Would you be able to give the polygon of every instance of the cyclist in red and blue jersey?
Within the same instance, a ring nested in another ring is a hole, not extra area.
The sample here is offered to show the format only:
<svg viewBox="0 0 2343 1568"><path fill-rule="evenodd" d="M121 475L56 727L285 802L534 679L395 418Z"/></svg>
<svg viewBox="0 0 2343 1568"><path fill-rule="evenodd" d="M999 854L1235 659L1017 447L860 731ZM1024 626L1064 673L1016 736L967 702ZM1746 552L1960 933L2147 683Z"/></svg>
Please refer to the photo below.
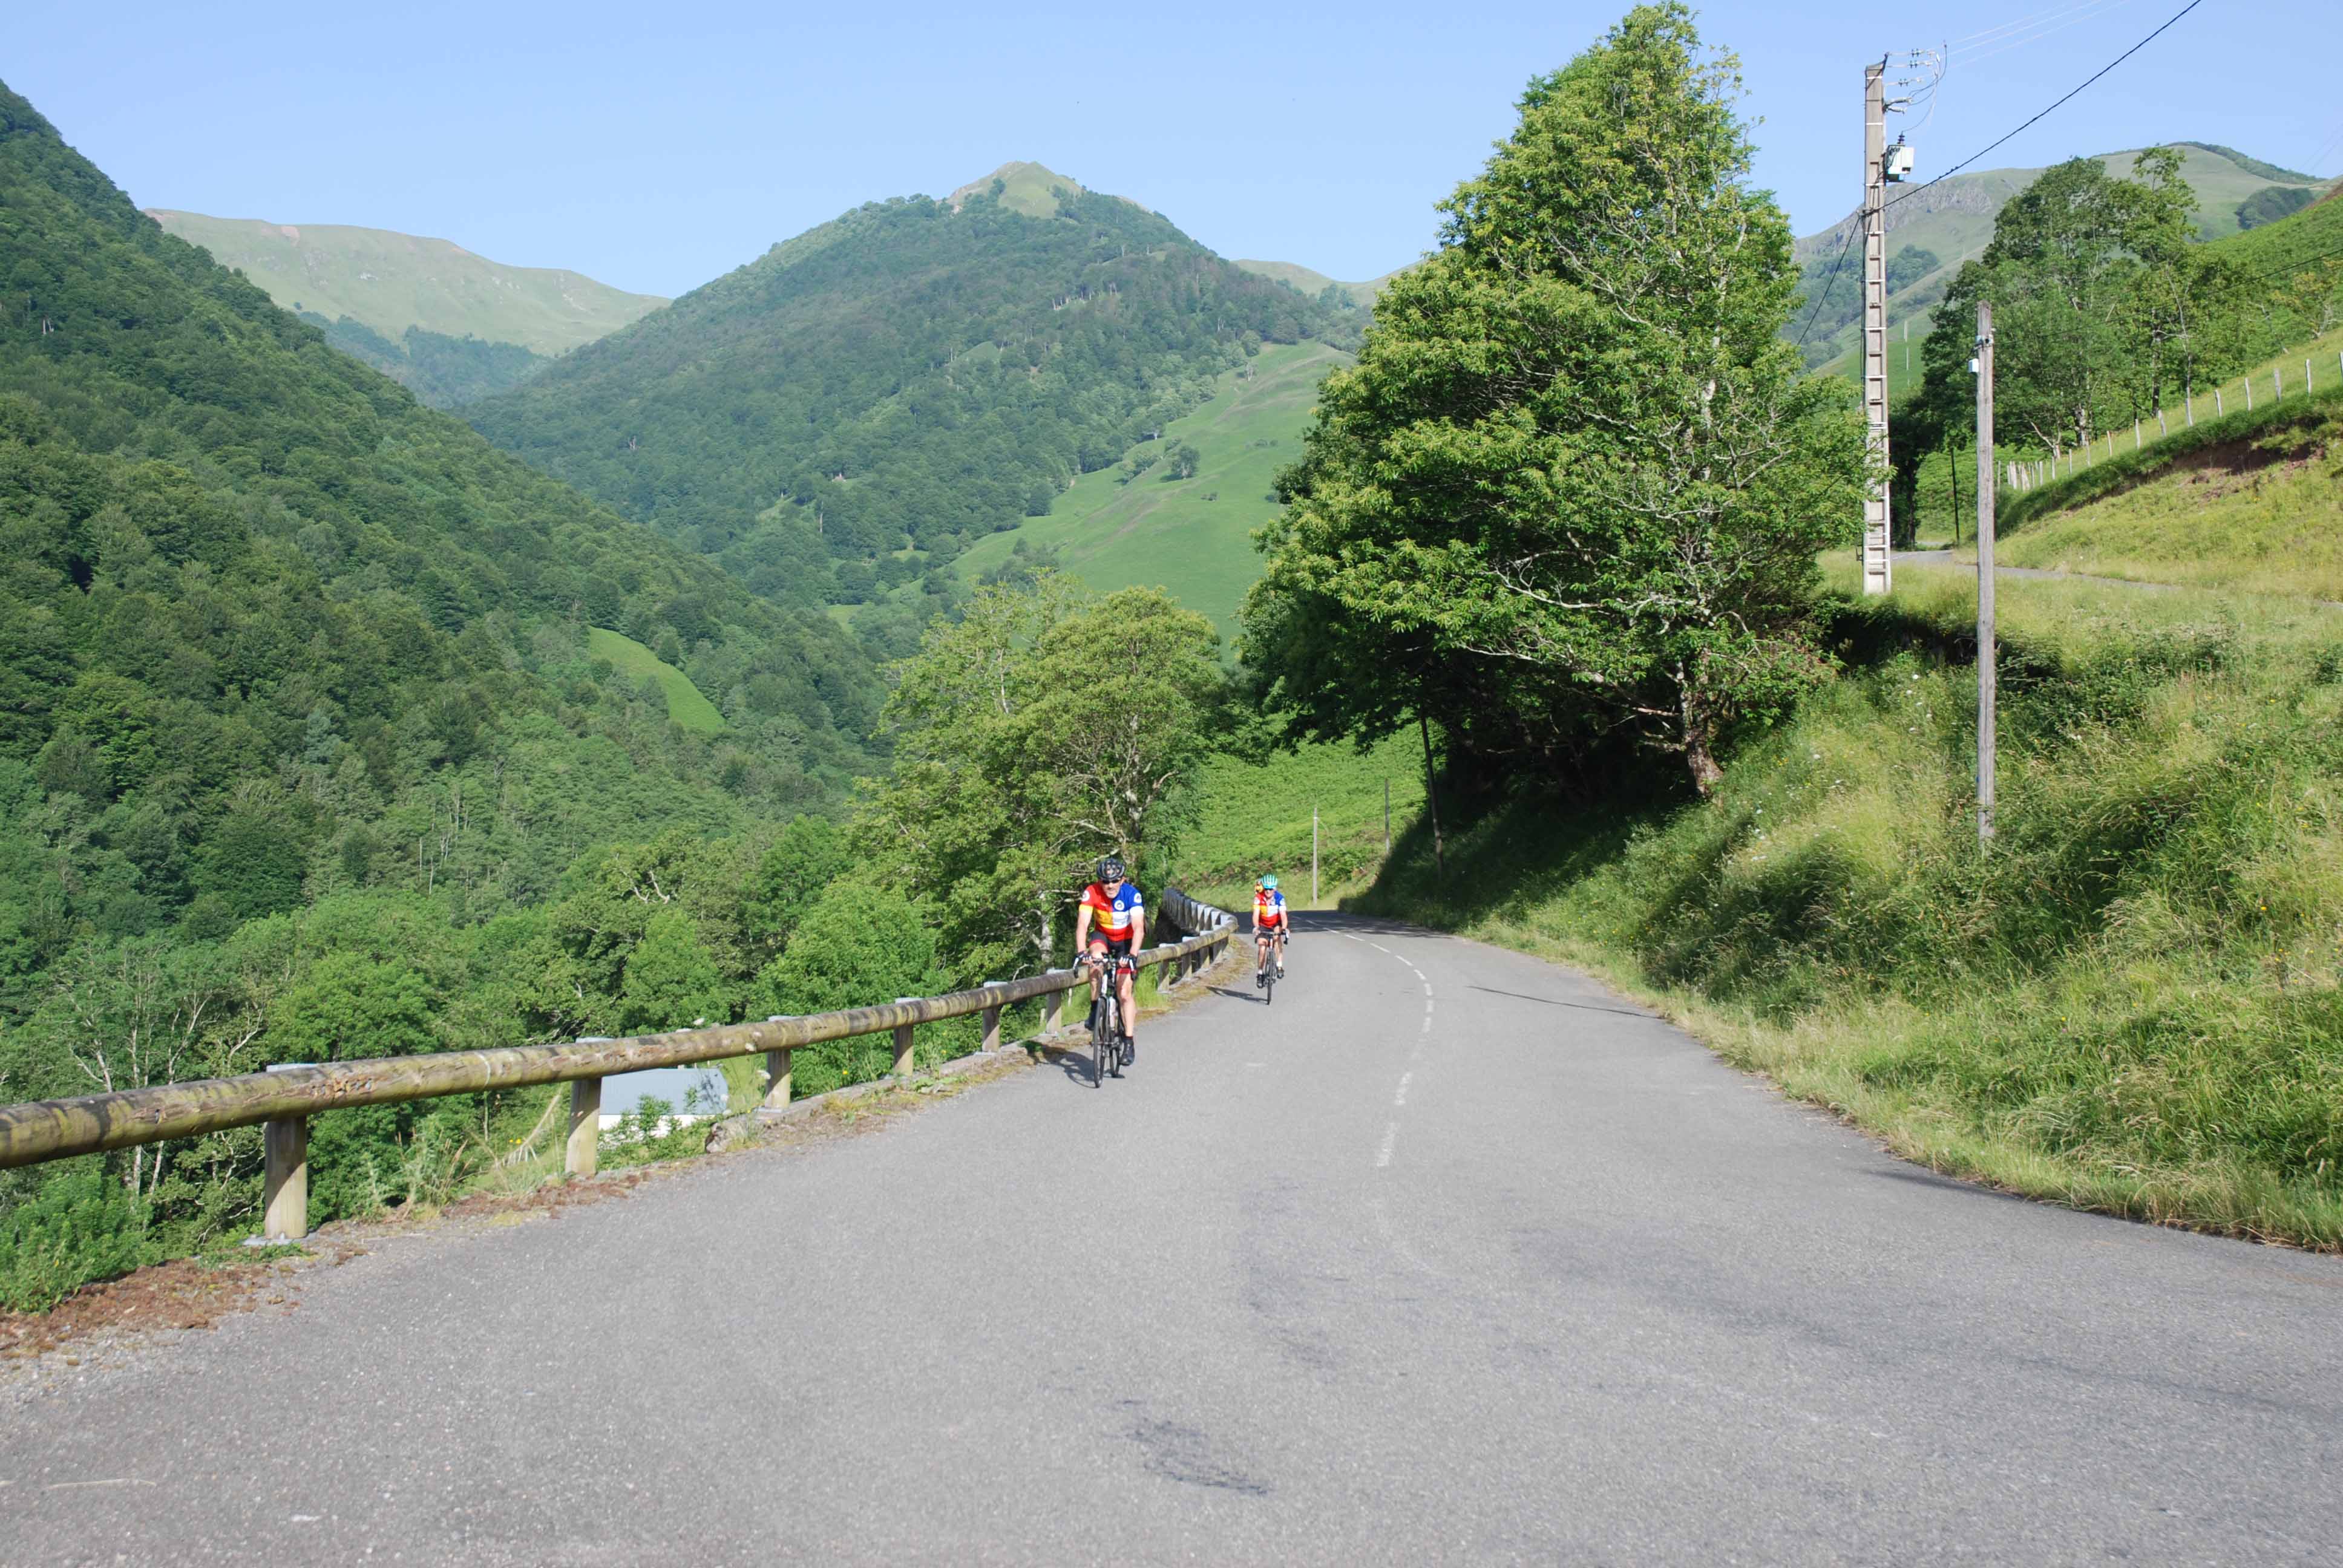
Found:
<svg viewBox="0 0 2343 1568"><path fill-rule="evenodd" d="M1097 880L1086 888L1078 907L1075 942L1077 952L1093 962L1111 962L1123 1030L1122 1059L1126 1064L1135 1061L1134 955L1143 941L1145 921L1143 896L1127 879L1125 866L1119 857L1108 856L1096 863Z"/></svg>
<svg viewBox="0 0 2343 1568"><path fill-rule="evenodd" d="M1290 930L1286 903L1275 874L1265 874L1256 884L1252 920L1257 947L1256 987L1260 989L1272 955L1276 965L1276 978L1283 979L1285 971L1285 946Z"/></svg>

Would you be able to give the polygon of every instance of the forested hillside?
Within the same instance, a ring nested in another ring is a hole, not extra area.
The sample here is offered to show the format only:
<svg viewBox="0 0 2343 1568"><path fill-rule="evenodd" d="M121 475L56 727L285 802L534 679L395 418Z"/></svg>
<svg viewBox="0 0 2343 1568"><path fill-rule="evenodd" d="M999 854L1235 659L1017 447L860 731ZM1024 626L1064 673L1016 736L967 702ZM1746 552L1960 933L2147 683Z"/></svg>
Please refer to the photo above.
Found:
<svg viewBox="0 0 2343 1568"><path fill-rule="evenodd" d="M137 210L18 96L0 93L0 1097L15 1101L306 1060L493 1043L622 1020L618 979L549 981L566 950L542 910L558 894L605 877L605 848L680 828L687 842L736 836L836 799L869 759L877 685L860 654L821 617L789 615L427 408ZM203 1228L248 1198L249 1140L228 1136L163 1170L134 1160L126 1188L166 1224ZM721 706L720 728L672 724L667 690L595 657L595 626L636 638ZM405 1112L333 1130L334 1138L391 1137L416 1119Z"/></svg>
<svg viewBox="0 0 2343 1568"><path fill-rule="evenodd" d="M521 389L466 410L491 440L716 559L762 594L789 603L853 602L921 578L947 592L941 570L975 539L1040 514L1080 475L1116 464L1128 448L1208 396L1215 377L1267 343L1354 336L1359 311L1338 311L1233 266L1134 204L1061 184L1043 206L1026 180L1014 191L1004 178L952 204L919 197L871 204L799 236L614 336L573 353Z"/></svg>

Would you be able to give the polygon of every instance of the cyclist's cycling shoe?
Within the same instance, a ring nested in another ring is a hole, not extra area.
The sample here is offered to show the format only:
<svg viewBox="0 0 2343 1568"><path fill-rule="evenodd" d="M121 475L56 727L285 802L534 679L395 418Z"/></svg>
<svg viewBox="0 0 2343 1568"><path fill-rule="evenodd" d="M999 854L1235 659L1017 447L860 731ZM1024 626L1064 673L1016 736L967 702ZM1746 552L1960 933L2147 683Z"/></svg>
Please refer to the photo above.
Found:
<svg viewBox="0 0 2343 1568"><path fill-rule="evenodd" d="M1126 1036L1121 1042L1121 1058L1123 1065L1128 1066L1135 1064L1135 1040Z"/></svg>
<svg viewBox="0 0 2343 1568"><path fill-rule="evenodd" d="M1285 978L1286 972L1285 966L1281 962L1277 967L1276 970L1277 978L1282 979Z"/></svg>
<svg viewBox="0 0 2343 1568"><path fill-rule="evenodd" d="M1257 969L1255 978L1256 989L1262 989L1265 983L1266 970L1262 969Z"/></svg>

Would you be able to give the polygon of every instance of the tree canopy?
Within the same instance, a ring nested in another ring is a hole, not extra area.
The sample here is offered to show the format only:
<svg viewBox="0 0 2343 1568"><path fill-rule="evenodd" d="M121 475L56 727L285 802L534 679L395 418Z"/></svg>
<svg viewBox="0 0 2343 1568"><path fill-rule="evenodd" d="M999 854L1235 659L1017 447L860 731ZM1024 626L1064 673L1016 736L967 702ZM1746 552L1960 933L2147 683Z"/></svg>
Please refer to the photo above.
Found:
<svg viewBox="0 0 2343 1568"><path fill-rule="evenodd" d="M1824 668L1806 628L1818 549L1853 538L1865 465L1862 432L1838 386L1805 377L1780 333L1796 286L1785 219L1748 181L1751 145L1735 109L1736 64L1704 49L1682 5L1633 10L1594 49L1528 86L1515 131L1449 200L1440 251L1383 295L1356 367L1329 377L1304 458L1283 477L1288 508L1264 536L1269 568L1246 606L1245 655L1275 677L1272 695L1306 728L1374 731L1427 709L1467 749L1526 756L1565 773L1621 737L1676 752L1704 790L1730 726L1771 714Z"/></svg>

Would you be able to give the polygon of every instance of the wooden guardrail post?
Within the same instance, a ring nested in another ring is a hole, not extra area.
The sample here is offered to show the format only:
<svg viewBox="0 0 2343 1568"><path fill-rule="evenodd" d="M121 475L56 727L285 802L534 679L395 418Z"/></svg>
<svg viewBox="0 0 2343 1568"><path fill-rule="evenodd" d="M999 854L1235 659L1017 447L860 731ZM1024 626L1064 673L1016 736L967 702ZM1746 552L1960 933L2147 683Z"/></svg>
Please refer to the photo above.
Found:
<svg viewBox="0 0 2343 1568"><path fill-rule="evenodd" d="M1002 1009L999 1004L984 1008L981 1013L982 1033L980 1050L989 1052L997 1050L1001 1044L1001 1024ZM987 983L990 985L1006 985L1007 981L997 980Z"/></svg>
<svg viewBox="0 0 2343 1568"><path fill-rule="evenodd" d="M265 1204L264 1235L271 1242L298 1241L306 1238L308 1188L307 1154L307 1118L297 1116L268 1120L264 1126L265 1170L264 1201Z"/></svg>
<svg viewBox="0 0 2343 1568"><path fill-rule="evenodd" d="M1066 990L1052 990L1045 999L1040 1033L1045 1038L1057 1034L1062 1027ZM1046 973L1056 975L1066 971L1051 969Z"/></svg>
<svg viewBox="0 0 2343 1568"><path fill-rule="evenodd" d="M911 1077L914 1066L914 1044L915 1026L909 1024L901 1024L895 1027L893 1033L895 1054L893 1075L899 1079L908 1080ZM910 997L898 997L898 1004L912 1002L921 999Z"/></svg>
<svg viewBox="0 0 2343 1568"><path fill-rule="evenodd" d="M569 1126L566 1149L565 1170L571 1178L591 1177L598 1171L602 1080L598 1077L572 1080L570 1086Z"/></svg>
<svg viewBox="0 0 2343 1568"><path fill-rule="evenodd" d="M785 1111L790 1103L793 1091L792 1049L784 1047L765 1052L766 1091L761 1105L764 1110ZM782 1021L776 1018L768 1021Z"/></svg>

